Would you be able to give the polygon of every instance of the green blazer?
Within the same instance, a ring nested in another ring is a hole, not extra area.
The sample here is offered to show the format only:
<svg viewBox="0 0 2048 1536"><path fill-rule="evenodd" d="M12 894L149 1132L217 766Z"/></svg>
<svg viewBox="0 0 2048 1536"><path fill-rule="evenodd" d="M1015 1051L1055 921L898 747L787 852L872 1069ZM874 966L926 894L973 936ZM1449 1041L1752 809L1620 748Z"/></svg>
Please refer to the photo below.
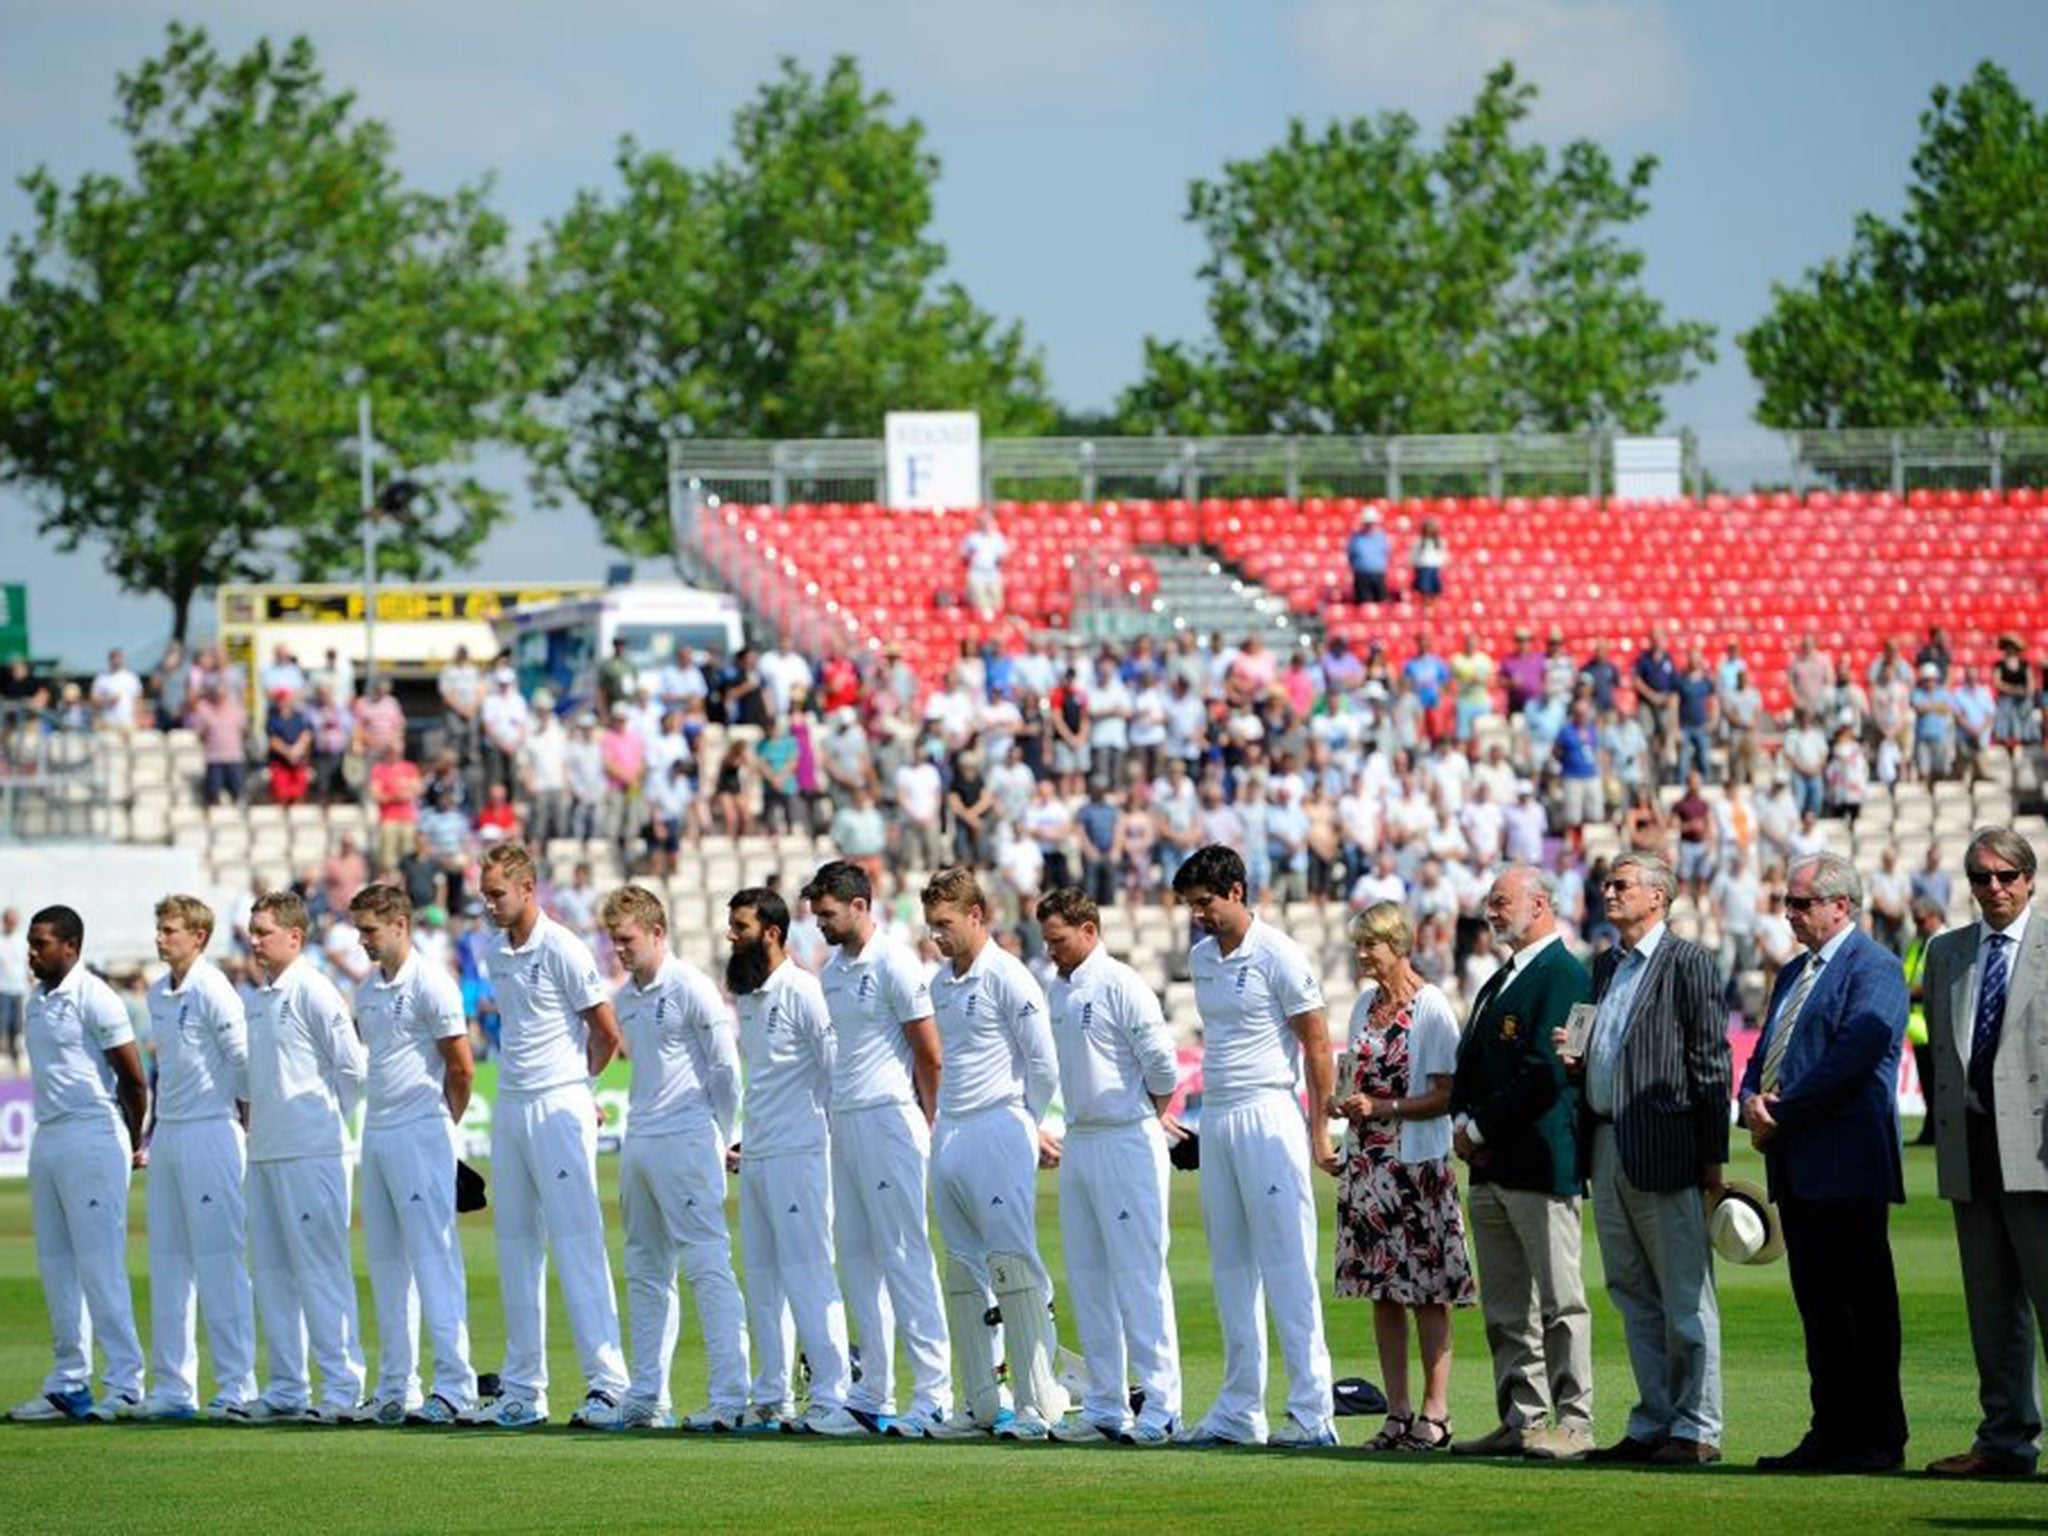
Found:
<svg viewBox="0 0 2048 1536"><path fill-rule="evenodd" d="M1592 1000L1588 969L1560 942L1551 944L1503 985L1500 972L1479 992L1461 1038L1450 1108L1476 1125L1482 1144L1471 1168L1469 1181L1561 1196L1577 1195L1584 1189L1575 1128L1579 1098L1550 1039L1573 1005Z"/></svg>

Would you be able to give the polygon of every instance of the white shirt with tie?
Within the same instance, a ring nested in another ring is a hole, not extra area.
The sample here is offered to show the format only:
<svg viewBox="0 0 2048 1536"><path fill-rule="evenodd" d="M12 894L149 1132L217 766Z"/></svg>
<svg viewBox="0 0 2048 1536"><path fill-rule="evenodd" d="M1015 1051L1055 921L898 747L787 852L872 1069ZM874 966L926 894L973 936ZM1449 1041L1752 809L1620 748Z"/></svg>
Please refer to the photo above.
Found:
<svg viewBox="0 0 2048 1536"><path fill-rule="evenodd" d="M2023 907L2017 918L2004 930L1994 929L1980 918L1976 926L1979 931L1976 958L1971 969L1967 997L1954 1032L1966 1085L1972 1056L1978 1000L1989 940L1996 934L2009 941L2005 956L2009 998L2013 973L2032 913L2031 905ZM1975 1094L1966 1088L1966 1104L1970 1110L1983 1112Z"/></svg>

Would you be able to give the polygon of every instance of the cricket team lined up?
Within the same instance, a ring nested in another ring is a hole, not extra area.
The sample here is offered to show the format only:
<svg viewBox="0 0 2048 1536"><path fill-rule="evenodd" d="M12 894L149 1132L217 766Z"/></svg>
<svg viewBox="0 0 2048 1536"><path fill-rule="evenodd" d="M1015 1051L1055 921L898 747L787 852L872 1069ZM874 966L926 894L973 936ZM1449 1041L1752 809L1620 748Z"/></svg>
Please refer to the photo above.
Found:
<svg viewBox="0 0 2048 1536"><path fill-rule="evenodd" d="M823 865L803 892L832 953L817 977L787 956L790 912L776 891L747 888L729 898L727 989L672 954L662 901L631 884L610 894L600 917L629 976L614 999L585 944L539 909L531 854L512 843L484 855L480 894L498 936L486 958L503 1025L489 1170L506 1348L494 1383L472 1365L458 1209L457 1137L474 1073L454 983L417 959L403 891L367 886L350 908L373 969L350 1003L302 957L307 912L289 891L262 896L249 926L259 985L248 1006L204 956L213 914L190 896L159 903L153 1095L121 1004L84 966L78 914L50 906L31 919L29 1039L39 1128L29 1156L36 1243L55 1349L44 1391L15 1417L533 1426L549 1421L545 1286L552 1260L584 1383L571 1423L604 1427L1097 1442L1334 1445L1330 1369L1318 1292L1312 1164L1335 1165L1326 1124L1300 1107L1329 1101L1331 1068L1318 981L1307 956L1245 907L1243 865L1222 846L1194 854L1175 882L1201 935L1190 962L1206 1034L1203 1211L1224 1344L1224 1384L1204 1416L1184 1426L1168 1245L1169 1145L1188 1136L1170 1111L1176 1056L1155 993L1101 945L1095 904L1076 888L1049 893L1036 912L1056 973L1049 992L989 935L987 901L969 869L941 870L922 893L937 973L873 922L868 874L843 860ZM623 1050L632 1071L619 1177L626 1304L624 1343L597 1179L596 1076ZM1058 1167L1066 1274L1059 1305L1082 1355L1078 1377L1060 1370L1053 1287L1036 1240L1039 1168ZM351 1182L344 1126L367 1101L357 1178L377 1332L375 1368L366 1366L350 1258ZM679 1333L678 1272L692 1290L707 1367L708 1402L678 1417L668 1386ZM129 1181L145 1167L152 1353L143 1359L125 1260ZM1268 1434L1264 1296L1288 1369L1287 1417ZM724 1211L736 1171L743 1293ZM197 1342L202 1319L217 1387L202 1403ZM1059 1137L1041 1124L1057 1092L1067 1115ZM90 1383L94 1339L104 1355L100 1393Z"/></svg>

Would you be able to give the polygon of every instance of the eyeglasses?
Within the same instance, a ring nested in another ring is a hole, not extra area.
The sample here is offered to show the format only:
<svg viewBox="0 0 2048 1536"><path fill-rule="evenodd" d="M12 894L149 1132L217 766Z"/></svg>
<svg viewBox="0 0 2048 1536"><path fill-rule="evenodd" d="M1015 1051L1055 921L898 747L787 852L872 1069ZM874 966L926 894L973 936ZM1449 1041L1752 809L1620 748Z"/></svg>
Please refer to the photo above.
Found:
<svg viewBox="0 0 2048 1536"><path fill-rule="evenodd" d="M2016 884L2030 877L2026 872L2015 869L1981 869L1968 871L1967 878L1972 887L1984 888L1991 886L1994 882L2001 886Z"/></svg>
<svg viewBox="0 0 2048 1536"><path fill-rule="evenodd" d="M1638 882L1615 879L1607 879L1602 882L1602 890L1607 893L1618 894L1637 888Z"/></svg>
<svg viewBox="0 0 2048 1536"><path fill-rule="evenodd" d="M1837 900L1846 900L1847 897L1810 895L1797 896L1787 895L1784 899L1784 906L1790 911L1806 911L1818 905Z"/></svg>

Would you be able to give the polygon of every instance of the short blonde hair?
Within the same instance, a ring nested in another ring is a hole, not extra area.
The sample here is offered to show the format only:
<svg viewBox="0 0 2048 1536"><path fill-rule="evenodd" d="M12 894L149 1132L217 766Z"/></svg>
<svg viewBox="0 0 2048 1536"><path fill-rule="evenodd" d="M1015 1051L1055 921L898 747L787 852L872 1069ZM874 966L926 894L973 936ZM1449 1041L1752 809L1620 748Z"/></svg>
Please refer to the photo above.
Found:
<svg viewBox="0 0 2048 1536"><path fill-rule="evenodd" d="M533 882L537 881L537 869L531 853L524 843L517 842L504 842L492 846L481 855L480 864L481 870L495 870L512 879Z"/></svg>
<svg viewBox="0 0 2048 1536"><path fill-rule="evenodd" d="M1383 942L1404 957L1412 952L1415 937L1414 926L1405 908L1397 902L1381 901L1354 915L1348 926L1348 936L1355 947L1371 941Z"/></svg>
<svg viewBox="0 0 2048 1536"><path fill-rule="evenodd" d="M215 914L207 904L195 896L184 894L173 894L165 897L156 904L154 915L157 923L174 922L181 924L194 933L210 937L216 928Z"/></svg>
<svg viewBox="0 0 2048 1536"><path fill-rule="evenodd" d="M974 872L967 867L958 865L936 871L922 890L922 903L926 908L943 903L956 905L962 908L979 907L986 916L989 909L987 898Z"/></svg>
<svg viewBox="0 0 2048 1536"><path fill-rule="evenodd" d="M661 899L645 888L637 885L627 885L611 892L601 903L598 917L601 924L607 931L628 923L646 931L667 933L667 915Z"/></svg>
<svg viewBox="0 0 2048 1536"><path fill-rule="evenodd" d="M303 938L309 930L310 920L304 901L296 892L289 890L274 890L259 896L253 904L253 912L266 915L281 929L296 930Z"/></svg>
<svg viewBox="0 0 2048 1536"><path fill-rule="evenodd" d="M358 890L348 903L351 914L364 914L384 924L402 918L409 923L413 914L412 904L405 890L393 884L369 884Z"/></svg>

